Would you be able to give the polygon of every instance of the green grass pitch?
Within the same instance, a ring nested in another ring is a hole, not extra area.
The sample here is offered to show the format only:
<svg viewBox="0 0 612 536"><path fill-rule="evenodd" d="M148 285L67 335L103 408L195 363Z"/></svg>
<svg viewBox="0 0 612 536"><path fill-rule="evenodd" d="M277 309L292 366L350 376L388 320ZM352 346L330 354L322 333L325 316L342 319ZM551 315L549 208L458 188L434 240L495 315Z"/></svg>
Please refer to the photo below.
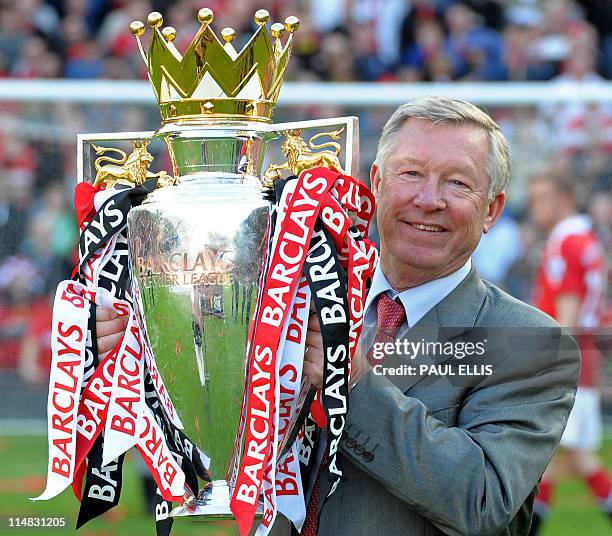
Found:
<svg viewBox="0 0 612 536"><path fill-rule="evenodd" d="M32 502L27 499L37 495L44 489L47 454L46 449L46 438L38 436L0 436L0 518L4 525L0 527L0 535L34 536L48 533L56 536L73 534L78 510L78 504L70 488L51 501L43 502ZM583 482L568 478L557 487L555 495L555 508L541 536L607 536L611 533L609 521L596 508ZM78 531L81 536L142 536L155 534L154 520L145 515L139 475L135 459L138 454L131 450L124 466L124 488L119 506L102 518L94 520ZM67 516L69 529L7 529L5 516L39 516ZM202 534L202 528L199 523L176 522L172 533L177 536L189 536ZM612 467L612 439L607 439L601 452L608 467Z"/></svg>

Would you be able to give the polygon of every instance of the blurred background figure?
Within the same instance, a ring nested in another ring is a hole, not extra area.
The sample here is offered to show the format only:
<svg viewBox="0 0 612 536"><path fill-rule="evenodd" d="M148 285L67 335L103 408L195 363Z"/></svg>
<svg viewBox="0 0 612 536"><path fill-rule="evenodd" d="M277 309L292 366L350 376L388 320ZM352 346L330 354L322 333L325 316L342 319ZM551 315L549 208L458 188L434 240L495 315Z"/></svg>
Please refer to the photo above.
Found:
<svg viewBox="0 0 612 536"><path fill-rule="evenodd" d="M475 264L483 278L497 285L504 286L510 268L520 259L523 252L523 245L519 226L515 219L506 211L491 230L483 236L472 257Z"/></svg>
<svg viewBox="0 0 612 536"><path fill-rule="evenodd" d="M607 274L606 262L601 245L594 231L592 219L578 212L574 176L548 173L533 176L529 188L529 211L532 221L547 236L535 283L535 305L572 331L580 347L582 358L580 378L574 406L560 443L571 470L583 478L602 511L612 520L612 482L610 474L597 454L602 438L599 380L601 373L601 354L595 343L596 333L602 322ZM560 469L560 458L555 457L542 479L536 501L534 517L530 534L537 534L552 505L554 484Z"/></svg>

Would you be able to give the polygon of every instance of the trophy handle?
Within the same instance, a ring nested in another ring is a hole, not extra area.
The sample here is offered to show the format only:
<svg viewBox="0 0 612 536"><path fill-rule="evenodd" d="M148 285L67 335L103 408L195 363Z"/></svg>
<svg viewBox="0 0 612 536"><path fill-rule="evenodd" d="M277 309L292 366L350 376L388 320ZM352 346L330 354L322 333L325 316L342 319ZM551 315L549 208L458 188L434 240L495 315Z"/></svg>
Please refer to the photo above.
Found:
<svg viewBox="0 0 612 536"><path fill-rule="evenodd" d="M249 136L263 136L265 143L283 135L286 139L283 144L289 150L297 149L295 166L287 154L287 162L283 164L273 164L267 169L268 179L261 177L262 182L268 182L280 175L277 171L284 169L293 174L299 174L302 170L317 166L333 167L348 175L359 177L359 139L358 118L353 116L273 124L260 124L246 123L230 127L246 138L245 149L250 154L254 142ZM103 181L104 177L97 177L96 162L101 155L92 155L91 147L109 142L131 142L133 147L131 156L154 139L159 139L159 133L154 131L137 131L133 132L77 134L77 182L87 182L92 184ZM132 183L139 181L140 177L135 181L122 164L115 163L116 169L107 169L113 177L106 177L112 181ZM245 170L237 170L249 175L260 175L248 156ZM162 172L160 176L160 186L175 183L176 179L170 175ZM318 130L307 142L301 139L301 133L306 129L314 129ZM227 135L228 129L211 128L206 131L218 137ZM323 143L314 143L321 137L327 135L331 139ZM336 141L344 135L344 148ZM146 178L156 175L145 169ZM127 179L121 180L121 175L128 175ZM96 169L96 173L92 175L92 169ZM111 150L110 146L101 148ZM328 146L331 150L325 150Z"/></svg>
<svg viewBox="0 0 612 536"><path fill-rule="evenodd" d="M286 169L293 173L298 174L305 169L318 166L332 167L343 173L353 176L359 176L359 121L357 116L347 116L343 117L281 123L270 125L269 130L280 135L284 135L286 139L281 149L287 158L287 163L269 166L264 175L268 172L268 179L274 179L274 170ZM315 129L319 130L331 127L336 130L319 132L309 138L308 143L300 137L304 129ZM339 139L342 134L345 135L343 151L340 144L334 141L314 144L315 140L326 135L334 140ZM333 151L326 150L320 151L323 147L332 147ZM344 162L339 158L342 153L344 154Z"/></svg>
<svg viewBox="0 0 612 536"><path fill-rule="evenodd" d="M155 175L147 170L152 161L146 154L146 148L155 133L154 131L144 131L140 132L102 133L77 134L77 183L87 182L97 186L104 184L111 188L117 182L132 185L136 185ZM96 144L106 142L132 142L132 153L128 156L125 151L114 147L104 147ZM130 172L129 166L125 162L130 158L142 161L143 178ZM113 158L103 154L111 151L121 154L122 158ZM91 155L90 146L95 152L95 158ZM93 175L89 175L92 168L97 172ZM107 162L103 166L102 162Z"/></svg>

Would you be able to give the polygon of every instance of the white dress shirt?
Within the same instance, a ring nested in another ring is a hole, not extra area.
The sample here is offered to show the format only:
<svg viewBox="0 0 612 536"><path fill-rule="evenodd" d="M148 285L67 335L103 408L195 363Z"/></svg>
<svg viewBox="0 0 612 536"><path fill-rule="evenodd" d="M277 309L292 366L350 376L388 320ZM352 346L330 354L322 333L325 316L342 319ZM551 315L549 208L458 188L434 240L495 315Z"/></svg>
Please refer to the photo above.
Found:
<svg viewBox="0 0 612 536"><path fill-rule="evenodd" d="M386 292L389 297L393 299L399 297L406 313L406 321L400 328L399 332L416 325L426 313L434 307L456 288L470 272L472 263L471 258L460 268L451 274L400 292L394 289L388 281L382 270L380 262L377 266L374 273L371 286L367 295L365 303L364 323L362 335L362 348L369 348L374 341L377 319L375 299L379 294Z"/></svg>

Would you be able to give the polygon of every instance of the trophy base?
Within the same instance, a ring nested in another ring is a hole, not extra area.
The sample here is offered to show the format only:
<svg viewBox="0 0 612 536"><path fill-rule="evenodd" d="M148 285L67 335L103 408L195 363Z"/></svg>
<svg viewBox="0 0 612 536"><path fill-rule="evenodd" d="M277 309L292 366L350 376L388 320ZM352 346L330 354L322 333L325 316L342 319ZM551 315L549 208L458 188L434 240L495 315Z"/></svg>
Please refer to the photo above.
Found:
<svg viewBox="0 0 612 536"><path fill-rule="evenodd" d="M176 523L180 518L205 524L211 530L210 534L234 536L238 534L238 527L230 507L230 495L228 483L224 480L217 480L209 483L201 490L196 500L189 504L177 507L170 513ZM256 510L255 518L256 522L264 516L261 503ZM253 534L256 526L254 523Z"/></svg>

